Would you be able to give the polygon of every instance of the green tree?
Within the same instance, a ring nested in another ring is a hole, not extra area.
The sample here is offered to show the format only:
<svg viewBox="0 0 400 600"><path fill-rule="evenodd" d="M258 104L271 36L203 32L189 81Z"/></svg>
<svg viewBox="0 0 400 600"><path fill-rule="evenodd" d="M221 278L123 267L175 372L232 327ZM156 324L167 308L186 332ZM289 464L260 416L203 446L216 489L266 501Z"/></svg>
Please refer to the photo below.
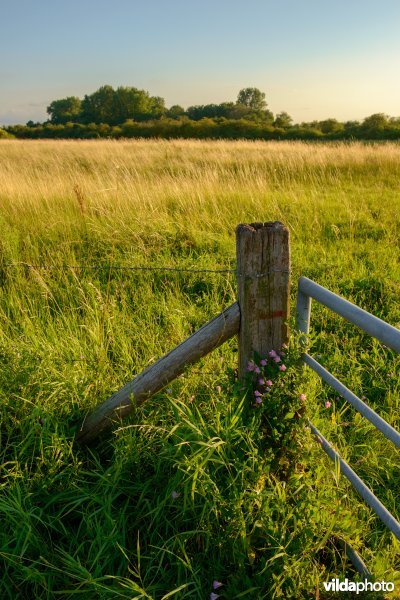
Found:
<svg viewBox="0 0 400 600"><path fill-rule="evenodd" d="M229 102L224 102L226 103L217 104L197 105L189 107L186 112L187 116L192 120L199 120L205 118L216 118L220 117L229 118L236 118L232 116L232 111L234 111L236 107L235 103Z"/></svg>
<svg viewBox="0 0 400 600"><path fill-rule="evenodd" d="M240 90L237 98L237 104L242 105L254 110L259 111L265 110L267 106L265 99L265 93L261 92L258 88L248 87Z"/></svg>
<svg viewBox="0 0 400 600"><path fill-rule="evenodd" d="M1 128L0 129L0 139L14 138L13 137L15 136Z"/></svg>
<svg viewBox="0 0 400 600"><path fill-rule="evenodd" d="M388 116L382 113L376 113L366 118L365 118L362 124L362 128L365 130L383 130L388 124Z"/></svg>
<svg viewBox="0 0 400 600"><path fill-rule="evenodd" d="M149 96L149 116L154 119L157 119L166 114L165 100L162 97L156 96Z"/></svg>
<svg viewBox="0 0 400 600"><path fill-rule="evenodd" d="M344 131L346 138L359 137L360 129L360 122L356 120L352 120L350 121L346 121L343 125L344 127Z"/></svg>
<svg viewBox="0 0 400 600"><path fill-rule="evenodd" d="M82 102L82 121L85 123L105 123L111 125L119 125L130 119L137 121L141 121L160 118L165 112L165 103L163 98L156 96L150 96L148 92L132 87L119 86L115 91L109 84L101 87L93 93L85 96Z"/></svg>
<svg viewBox="0 0 400 600"><path fill-rule="evenodd" d="M183 107L179 105L172 105L166 112L166 116L173 119L178 119L184 115L185 111Z"/></svg>
<svg viewBox="0 0 400 600"><path fill-rule="evenodd" d="M276 115L273 125L276 127L285 129L291 127L293 124L293 120L291 116L286 112L283 111Z"/></svg>
<svg viewBox="0 0 400 600"><path fill-rule="evenodd" d="M115 93L111 85L104 85L90 95L85 95L82 104L82 113L81 118L84 123L112 123L114 119L114 111L115 103L114 99Z"/></svg>
<svg viewBox="0 0 400 600"><path fill-rule="evenodd" d="M344 125L335 119L334 118L330 118L323 121L319 122L319 129L325 134L331 134L340 132L344 130Z"/></svg>
<svg viewBox="0 0 400 600"><path fill-rule="evenodd" d="M81 100L77 97L72 96L63 99L55 100L47 107L47 112L50 116L51 123L56 124L63 124L69 121L78 121L81 111Z"/></svg>
<svg viewBox="0 0 400 600"><path fill-rule="evenodd" d="M151 112L150 109L150 97L148 93L133 87L126 87L120 86L114 93L113 108L113 112L110 123L113 124L121 124L130 119L139 121L148 118Z"/></svg>
<svg viewBox="0 0 400 600"><path fill-rule="evenodd" d="M372 139L381 139L386 137L387 132L390 128L389 121L389 117L382 113L376 113L364 119L360 127L360 131L363 138Z"/></svg>

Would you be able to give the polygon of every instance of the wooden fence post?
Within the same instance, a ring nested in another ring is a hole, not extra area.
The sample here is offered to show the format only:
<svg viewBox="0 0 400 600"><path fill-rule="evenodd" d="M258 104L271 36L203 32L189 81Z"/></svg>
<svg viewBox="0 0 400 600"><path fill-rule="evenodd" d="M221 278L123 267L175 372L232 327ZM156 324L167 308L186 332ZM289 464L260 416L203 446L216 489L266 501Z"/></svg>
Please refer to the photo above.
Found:
<svg viewBox="0 0 400 600"><path fill-rule="evenodd" d="M241 315L239 335L239 377L243 379L249 360L253 360L255 351L264 358L271 349L279 350L289 339L290 265L289 230L281 222L269 222L265 223L239 224L236 230L238 297Z"/></svg>

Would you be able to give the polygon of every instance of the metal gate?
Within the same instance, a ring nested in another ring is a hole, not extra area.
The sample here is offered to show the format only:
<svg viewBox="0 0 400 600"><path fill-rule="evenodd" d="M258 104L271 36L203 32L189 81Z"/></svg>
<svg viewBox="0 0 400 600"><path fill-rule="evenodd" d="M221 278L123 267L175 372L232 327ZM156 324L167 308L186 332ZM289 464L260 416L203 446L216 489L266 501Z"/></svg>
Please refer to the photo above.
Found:
<svg viewBox="0 0 400 600"><path fill-rule="evenodd" d="M400 353L400 331L378 318L309 279L305 277L300 277L298 285L296 328L302 333L307 335L309 331L311 311L311 299L315 300L333 311L383 343L388 347ZM306 351L302 357L303 362L314 371L378 429L381 433L399 448L400 444L400 433L382 418L361 399L359 398L311 356ZM400 524L352 469L340 456L313 424L309 421L310 428L331 460L340 465L340 470L362 497L394 535L400 541ZM356 556L356 560L360 558Z"/></svg>

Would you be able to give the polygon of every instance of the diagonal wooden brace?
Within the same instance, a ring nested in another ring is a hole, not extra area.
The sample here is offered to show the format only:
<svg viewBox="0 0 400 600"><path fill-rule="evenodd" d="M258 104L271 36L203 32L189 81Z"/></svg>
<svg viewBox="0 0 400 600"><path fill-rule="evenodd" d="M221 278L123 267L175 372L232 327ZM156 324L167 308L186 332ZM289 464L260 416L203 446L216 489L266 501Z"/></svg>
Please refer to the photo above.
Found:
<svg viewBox="0 0 400 600"><path fill-rule="evenodd" d="M76 437L77 441L82 444L86 444L95 438L103 431L110 428L116 419L128 415L132 410L134 404L140 404L160 390L184 371L185 367L196 362L239 332L240 320L239 304L236 302L194 333L183 342L146 369L134 379L128 383L97 408L84 421Z"/></svg>

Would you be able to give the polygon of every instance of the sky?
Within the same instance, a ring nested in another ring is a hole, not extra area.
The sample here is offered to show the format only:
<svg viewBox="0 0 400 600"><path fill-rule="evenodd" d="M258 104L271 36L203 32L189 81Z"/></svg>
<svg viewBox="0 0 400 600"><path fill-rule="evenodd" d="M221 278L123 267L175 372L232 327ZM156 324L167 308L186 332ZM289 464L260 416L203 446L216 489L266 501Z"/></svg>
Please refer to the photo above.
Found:
<svg viewBox="0 0 400 600"><path fill-rule="evenodd" d="M191 105L235 101L239 90L245 87L256 87L265 92L268 108L276 113L286 110L296 122L336 118L343 121L363 118L378 111L400 117L400 0L147 0L9 0L0 0L0 124L24 123L29 120L42 121L47 118L46 107L55 99L92 93L102 85L133 86L164 98L167 106L179 104L186 108Z"/></svg>

